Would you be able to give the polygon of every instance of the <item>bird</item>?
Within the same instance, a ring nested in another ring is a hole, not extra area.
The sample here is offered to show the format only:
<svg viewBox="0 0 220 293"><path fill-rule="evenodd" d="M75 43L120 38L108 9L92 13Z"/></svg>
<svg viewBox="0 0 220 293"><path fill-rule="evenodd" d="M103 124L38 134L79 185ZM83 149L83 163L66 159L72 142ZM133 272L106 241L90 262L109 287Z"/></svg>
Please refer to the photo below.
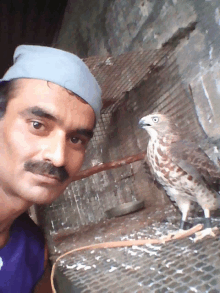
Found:
<svg viewBox="0 0 220 293"><path fill-rule="evenodd" d="M195 203L199 205L204 212L204 230L196 236L198 240L208 236L216 236L216 229L212 228L211 215L211 211L218 209L220 206L220 197L218 192L220 189L220 170L202 149L193 141L182 138L180 131L174 120L167 115L156 112L141 118L139 122L140 127L148 132L150 137L147 148L147 152L144 161L148 166L148 170L152 175L154 180L162 186L166 193L179 209L181 213L180 230L187 230L187 221L190 211Z"/></svg>

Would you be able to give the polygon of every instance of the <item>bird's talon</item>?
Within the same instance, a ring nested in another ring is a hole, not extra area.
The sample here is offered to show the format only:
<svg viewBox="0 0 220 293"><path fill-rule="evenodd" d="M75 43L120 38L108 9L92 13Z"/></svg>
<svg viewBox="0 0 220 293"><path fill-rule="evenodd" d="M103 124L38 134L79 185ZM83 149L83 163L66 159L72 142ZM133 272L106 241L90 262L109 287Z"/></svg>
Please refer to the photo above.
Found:
<svg viewBox="0 0 220 293"><path fill-rule="evenodd" d="M195 233L195 234L194 242L197 242L204 239L209 238L213 238L219 235L220 233L220 231L218 227L215 227L211 228L207 228L198 232Z"/></svg>

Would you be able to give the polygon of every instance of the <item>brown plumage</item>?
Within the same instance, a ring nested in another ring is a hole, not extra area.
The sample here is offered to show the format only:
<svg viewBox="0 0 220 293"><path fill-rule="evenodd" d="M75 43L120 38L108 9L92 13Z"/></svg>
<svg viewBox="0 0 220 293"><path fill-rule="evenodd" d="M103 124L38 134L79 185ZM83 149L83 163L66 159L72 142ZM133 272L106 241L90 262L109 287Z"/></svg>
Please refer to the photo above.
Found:
<svg viewBox="0 0 220 293"><path fill-rule="evenodd" d="M200 148L194 143L181 139L177 128L170 118L163 114L157 113L153 113L153 114L143 117L139 123L141 127L147 131L150 136L150 138L147 149L147 154L145 160L156 181L160 183L172 201L174 201L182 213L182 219L180 228L183 229L185 224L191 207L191 203L195 202L200 205L204 212L206 221L205 224L207 228L211 228L210 211L218 208L220 200L219 199L218 189L220 185L220 171L218 168Z"/></svg>

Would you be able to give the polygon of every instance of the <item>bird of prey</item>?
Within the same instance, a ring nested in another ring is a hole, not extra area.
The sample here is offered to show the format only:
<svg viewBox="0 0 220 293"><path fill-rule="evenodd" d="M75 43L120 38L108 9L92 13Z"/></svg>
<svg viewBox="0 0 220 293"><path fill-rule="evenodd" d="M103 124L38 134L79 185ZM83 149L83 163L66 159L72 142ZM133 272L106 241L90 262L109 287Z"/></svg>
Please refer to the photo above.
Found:
<svg viewBox="0 0 220 293"><path fill-rule="evenodd" d="M200 205L204 212L205 220L203 234L197 237L202 238L207 235L215 236L211 227L211 218L210 211L215 210L219 208L220 202L218 191L220 180L220 170L210 159L203 150L194 143L186 140L182 140L178 128L168 116L160 113L154 113L144 117L139 121L139 125L148 132L150 138L147 149L145 160L155 180L160 183L171 200L175 202L182 214L180 226L181 230L186 228L187 218L189 214L192 204L196 202Z"/></svg>

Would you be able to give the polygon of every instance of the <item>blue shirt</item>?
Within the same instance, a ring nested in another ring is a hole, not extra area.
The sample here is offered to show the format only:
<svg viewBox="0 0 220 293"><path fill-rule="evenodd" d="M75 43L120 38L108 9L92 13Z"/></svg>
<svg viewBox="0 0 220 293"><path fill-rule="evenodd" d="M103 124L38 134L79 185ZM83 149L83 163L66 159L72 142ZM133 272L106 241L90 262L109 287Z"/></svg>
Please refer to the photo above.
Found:
<svg viewBox="0 0 220 293"><path fill-rule="evenodd" d="M10 231L10 238L6 245L0 251L0 293L31 293L44 272L44 245L45 243L43 234L39 227L31 220L27 214L23 214L14 221Z"/></svg>

